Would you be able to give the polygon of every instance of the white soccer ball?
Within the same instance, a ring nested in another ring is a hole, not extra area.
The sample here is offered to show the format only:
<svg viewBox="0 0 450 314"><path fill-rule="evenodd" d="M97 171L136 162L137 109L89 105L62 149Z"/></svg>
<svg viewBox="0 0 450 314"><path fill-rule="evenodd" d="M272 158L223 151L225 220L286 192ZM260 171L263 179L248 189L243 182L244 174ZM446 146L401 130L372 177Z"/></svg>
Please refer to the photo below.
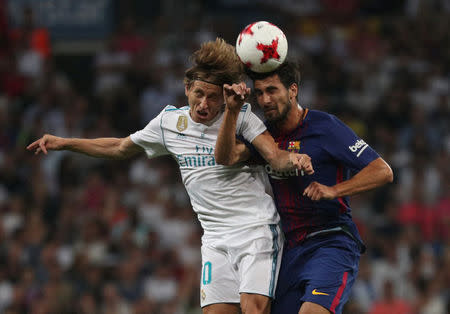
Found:
<svg viewBox="0 0 450 314"><path fill-rule="evenodd" d="M276 26L266 21L260 21L248 25L242 30L237 39L236 44L236 52L243 63L252 71L260 73L273 71L282 64L286 57L288 49L288 45L286 37L282 31Z"/></svg>

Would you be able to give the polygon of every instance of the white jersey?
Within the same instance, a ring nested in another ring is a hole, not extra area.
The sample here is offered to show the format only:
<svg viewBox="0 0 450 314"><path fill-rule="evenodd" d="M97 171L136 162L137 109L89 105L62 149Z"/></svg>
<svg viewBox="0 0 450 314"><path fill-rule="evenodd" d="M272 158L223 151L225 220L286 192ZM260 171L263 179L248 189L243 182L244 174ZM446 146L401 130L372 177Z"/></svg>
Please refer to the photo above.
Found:
<svg viewBox="0 0 450 314"><path fill-rule="evenodd" d="M193 209L197 214L204 231L204 240L217 238L240 229L263 225L279 223L279 219L273 199L270 186L261 166L250 166L242 164L231 166L224 166L216 163L214 155L214 149L220 126L223 119L222 112L208 125L194 122L190 116L188 107L177 108L173 106L168 106L143 129L131 135L131 140L144 149L149 158L169 154L173 156L179 165L183 182L190 198ZM241 136L250 143L260 134L264 132L266 128L262 121L252 112L250 104L244 104L238 117L236 134Z"/></svg>

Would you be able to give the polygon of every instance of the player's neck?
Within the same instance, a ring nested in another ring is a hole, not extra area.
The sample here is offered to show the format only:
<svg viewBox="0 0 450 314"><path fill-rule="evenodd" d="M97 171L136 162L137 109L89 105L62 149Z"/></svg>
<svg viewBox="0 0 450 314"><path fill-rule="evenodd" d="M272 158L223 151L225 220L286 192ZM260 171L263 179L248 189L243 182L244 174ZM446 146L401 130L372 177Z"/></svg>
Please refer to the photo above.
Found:
<svg viewBox="0 0 450 314"><path fill-rule="evenodd" d="M305 110L298 104L296 103L291 109L290 111L284 120L279 122L277 126L278 129L283 133L288 133L292 131L298 127L298 126L304 118L304 114Z"/></svg>

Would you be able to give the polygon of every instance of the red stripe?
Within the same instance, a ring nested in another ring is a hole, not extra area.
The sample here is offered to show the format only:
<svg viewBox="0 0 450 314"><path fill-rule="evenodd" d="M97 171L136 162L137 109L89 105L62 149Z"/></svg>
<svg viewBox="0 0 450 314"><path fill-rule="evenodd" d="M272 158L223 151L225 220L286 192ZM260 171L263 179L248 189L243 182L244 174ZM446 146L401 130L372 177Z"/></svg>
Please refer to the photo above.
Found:
<svg viewBox="0 0 450 314"><path fill-rule="evenodd" d="M343 181L343 166L340 164L337 169L336 180L336 184L337 184ZM347 208L342 198L343 197L338 197L337 199L341 206L340 208L340 212L341 214L346 212L346 208Z"/></svg>
<svg viewBox="0 0 450 314"><path fill-rule="evenodd" d="M346 212L346 206L341 197L339 197L338 200L341 206L340 211L341 214Z"/></svg>
<svg viewBox="0 0 450 314"><path fill-rule="evenodd" d="M330 308L331 313L335 313L335 310L337 306L339 303L341 297L346 286L348 276L348 272L345 272L343 276L342 284L341 284L335 297Z"/></svg>

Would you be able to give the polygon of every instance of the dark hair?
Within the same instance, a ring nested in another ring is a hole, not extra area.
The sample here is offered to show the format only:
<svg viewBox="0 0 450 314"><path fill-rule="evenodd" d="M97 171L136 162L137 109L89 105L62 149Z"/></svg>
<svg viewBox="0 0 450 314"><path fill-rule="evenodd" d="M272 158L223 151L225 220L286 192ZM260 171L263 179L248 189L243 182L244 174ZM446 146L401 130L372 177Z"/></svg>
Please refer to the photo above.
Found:
<svg viewBox="0 0 450 314"><path fill-rule="evenodd" d="M261 73L257 73L247 69L246 73L253 82L256 80L262 80L266 78L271 76L278 75L282 84L288 89L294 82L298 87L300 83L300 65L296 62L290 61L286 61L275 70L271 72Z"/></svg>

